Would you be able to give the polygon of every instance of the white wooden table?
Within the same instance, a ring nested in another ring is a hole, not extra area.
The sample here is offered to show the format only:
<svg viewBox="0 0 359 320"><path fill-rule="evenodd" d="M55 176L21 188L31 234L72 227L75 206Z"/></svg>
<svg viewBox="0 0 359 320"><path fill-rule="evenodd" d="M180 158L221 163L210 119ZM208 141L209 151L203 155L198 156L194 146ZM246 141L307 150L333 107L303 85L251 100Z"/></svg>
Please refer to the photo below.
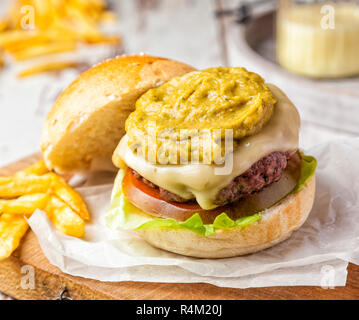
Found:
<svg viewBox="0 0 359 320"><path fill-rule="evenodd" d="M208 67L223 65L237 65L241 64L236 60L238 53L231 36L237 26L226 18L220 20L215 19L214 10L237 6L238 0L120 0L111 2L114 10L118 13L119 21L117 26L124 39L124 49L127 54L133 54L142 52L176 59L190 64L200 69ZM15 79L16 67L9 67L0 72L0 167L32 153L38 151L42 123L48 111L59 92L77 76L78 70L68 70L56 76L42 75L22 80ZM353 136L353 134L330 129L325 126L314 125L309 121L304 121L302 125L301 144L304 148L335 138ZM5 3L1 0L0 10Z"/></svg>

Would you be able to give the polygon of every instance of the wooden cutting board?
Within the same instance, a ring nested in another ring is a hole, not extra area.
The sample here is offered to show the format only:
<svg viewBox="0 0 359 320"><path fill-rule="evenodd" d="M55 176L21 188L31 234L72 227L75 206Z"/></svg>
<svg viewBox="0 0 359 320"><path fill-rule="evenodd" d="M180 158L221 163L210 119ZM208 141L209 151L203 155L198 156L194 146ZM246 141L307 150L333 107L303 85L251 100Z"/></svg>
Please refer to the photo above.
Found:
<svg viewBox="0 0 359 320"><path fill-rule="evenodd" d="M63 289L67 288L70 296L74 299L182 299L186 300L199 299L223 299L227 300L234 299L359 299L359 267L349 263L347 286L333 289L323 289L319 287L276 287L243 289L223 288L201 283L187 284L154 283L144 282L102 282L69 275L62 272L56 267L51 265L43 254L34 233L29 231L23 240L21 245L10 258L0 262L0 290L12 297L18 299L56 299ZM10 175L35 161L39 159L40 155L34 155L0 169L0 175ZM35 289L22 289L21 281L24 276L20 269L25 265L33 266L35 273Z"/></svg>

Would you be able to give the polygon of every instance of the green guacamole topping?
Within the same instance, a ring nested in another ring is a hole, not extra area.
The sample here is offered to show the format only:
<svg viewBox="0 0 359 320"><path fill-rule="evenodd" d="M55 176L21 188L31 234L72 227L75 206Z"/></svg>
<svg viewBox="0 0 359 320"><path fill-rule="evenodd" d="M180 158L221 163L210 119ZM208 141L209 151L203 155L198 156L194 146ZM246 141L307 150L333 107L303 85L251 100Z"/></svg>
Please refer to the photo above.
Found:
<svg viewBox="0 0 359 320"><path fill-rule="evenodd" d="M195 71L173 79L159 87L149 90L136 101L136 110L129 117L126 122L126 131L129 138L129 146L133 148L147 148L145 142L149 135L155 135L158 150L163 144L164 139L172 145L167 145L168 150L173 150L177 141L191 135L190 153L197 149L201 152L200 142L194 143L193 137L203 137L203 132L209 130L212 134L212 139L217 141L225 138L225 129L231 129L234 141L257 133L271 117L276 100L262 78L257 74L238 67L219 67L199 71ZM142 150L143 154L148 151Z"/></svg>

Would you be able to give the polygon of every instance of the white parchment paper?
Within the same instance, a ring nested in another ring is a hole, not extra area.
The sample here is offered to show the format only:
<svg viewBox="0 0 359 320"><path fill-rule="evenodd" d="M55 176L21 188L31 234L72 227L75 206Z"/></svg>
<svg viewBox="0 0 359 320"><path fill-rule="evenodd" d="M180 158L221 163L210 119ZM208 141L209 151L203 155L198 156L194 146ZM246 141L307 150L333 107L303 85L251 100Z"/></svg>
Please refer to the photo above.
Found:
<svg viewBox="0 0 359 320"><path fill-rule="evenodd" d="M341 286L346 284L347 268L348 262L359 263L359 138L325 143L305 152L318 159L316 196L313 209L306 223L286 241L272 248L253 254L241 257L220 259L199 259L182 256L154 248L130 231L115 231L107 229L104 222L104 214L108 208L112 183L88 187L82 187L78 189L84 197L92 214L92 222L86 226L86 235L83 240L63 235L54 230L45 213L38 210L29 220L29 224L37 236L42 249L49 261L64 272L74 275L105 281L130 281L175 282L187 283L192 282L205 282L220 286L240 288L272 286L295 285Z"/></svg>

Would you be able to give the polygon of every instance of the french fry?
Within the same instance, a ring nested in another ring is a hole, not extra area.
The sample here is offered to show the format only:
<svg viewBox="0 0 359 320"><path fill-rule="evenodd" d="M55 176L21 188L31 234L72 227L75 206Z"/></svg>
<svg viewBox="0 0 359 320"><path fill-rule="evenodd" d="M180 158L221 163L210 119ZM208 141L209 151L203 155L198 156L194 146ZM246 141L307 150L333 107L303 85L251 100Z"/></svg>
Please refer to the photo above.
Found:
<svg viewBox="0 0 359 320"><path fill-rule="evenodd" d="M107 22L112 22L116 21L117 18L115 13L111 11L104 11L100 16L100 21L102 22L109 23Z"/></svg>
<svg viewBox="0 0 359 320"><path fill-rule="evenodd" d="M17 172L15 175L16 176L36 175L43 175L49 172L44 161L42 160L40 160L22 170Z"/></svg>
<svg viewBox="0 0 359 320"><path fill-rule="evenodd" d="M89 221L90 219L90 215L86 205L80 194L66 183L64 179L53 173L49 173L52 177L53 181L53 188L54 192L57 196L59 198L63 201L69 206L84 220Z"/></svg>
<svg viewBox="0 0 359 320"><path fill-rule="evenodd" d="M25 234L28 229L28 224L24 217L19 215L16 216L5 213L0 216L0 261L9 257L12 253L19 245L22 238Z"/></svg>
<svg viewBox="0 0 359 320"><path fill-rule="evenodd" d="M54 196L51 196L45 208L47 214L57 230L62 233L71 236L78 237L82 237L85 232L85 227L84 220L66 204L66 203Z"/></svg>
<svg viewBox="0 0 359 320"><path fill-rule="evenodd" d="M56 42L44 45L32 46L25 49L21 51L14 53L14 57L17 61L21 61L41 56L46 55L65 52L72 51L74 51L77 47L75 42L65 41L67 42Z"/></svg>
<svg viewBox="0 0 359 320"><path fill-rule="evenodd" d="M0 213L6 213L16 215L30 215L37 209L43 209L46 205L49 198L49 194L43 194L39 194L25 195L20 197L16 199L8 200L0 200Z"/></svg>
<svg viewBox="0 0 359 320"><path fill-rule="evenodd" d="M0 32L6 30L6 29L8 26L7 22L5 20L1 19L0 20Z"/></svg>
<svg viewBox="0 0 359 320"><path fill-rule="evenodd" d="M3 46L6 51L12 55L14 55L32 46L48 45L47 44L52 40L42 35L37 35L39 36L36 36L17 41L8 42Z"/></svg>
<svg viewBox="0 0 359 320"><path fill-rule="evenodd" d="M78 192L69 186L64 179L54 173L48 171L43 159L9 177L0 177L0 198L16 198L14 199L0 199L0 260L4 259L10 256L20 243L21 239L28 229L28 225L25 216L30 216L36 209L40 209L44 210L58 231L69 236L82 237L85 232L85 222L83 217L88 221L90 216L85 203Z"/></svg>
<svg viewBox="0 0 359 320"><path fill-rule="evenodd" d="M67 204L81 217L85 220L90 220L90 215L86 205L80 194L66 183L64 179L52 172L46 173L42 175L37 175L47 171L46 167L43 162L39 162L19 172L11 177L0 177L0 198L13 198L27 195L52 192L58 196L63 201Z"/></svg>
<svg viewBox="0 0 359 320"><path fill-rule="evenodd" d="M0 46L1 46L6 50L8 46L14 43L24 41L28 39L30 39L38 35L38 31L14 30L7 30L9 31L1 32L0 35Z"/></svg>
<svg viewBox="0 0 359 320"><path fill-rule="evenodd" d="M22 78L41 73L55 71L62 70L68 68L77 66L78 64L77 62L73 62L70 61L66 62L53 62L37 65L24 70L16 76L20 78Z"/></svg>
<svg viewBox="0 0 359 320"><path fill-rule="evenodd" d="M107 36L105 37L101 35L100 35L96 37L92 37L88 39L88 43L91 44L96 44L100 43L113 44L113 45L118 44L121 42L121 38L117 36Z"/></svg>
<svg viewBox="0 0 359 320"><path fill-rule="evenodd" d="M0 19L0 48L10 55L17 61L21 61L47 55L77 50L77 43L97 44L102 43L110 45L118 45L121 41L120 36L107 36L100 30L100 24L104 22L113 22L116 18L115 14L106 8L106 2L101 0L13 0L9 11L4 19ZM18 75L21 78L43 72L58 70L65 68L72 67L72 63L51 63L26 69ZM29 10L24 12L25 5Z"/></svg>
<svg viewBox="0 0 359 320"><path fill-rule="evenodd" d="M13 198L21 196L26 194L43 193L47 193L51 187L52 183L52 177L49 173L41 176L38 176L33 174L25 176L0 177L0 198Z"/></svg>

